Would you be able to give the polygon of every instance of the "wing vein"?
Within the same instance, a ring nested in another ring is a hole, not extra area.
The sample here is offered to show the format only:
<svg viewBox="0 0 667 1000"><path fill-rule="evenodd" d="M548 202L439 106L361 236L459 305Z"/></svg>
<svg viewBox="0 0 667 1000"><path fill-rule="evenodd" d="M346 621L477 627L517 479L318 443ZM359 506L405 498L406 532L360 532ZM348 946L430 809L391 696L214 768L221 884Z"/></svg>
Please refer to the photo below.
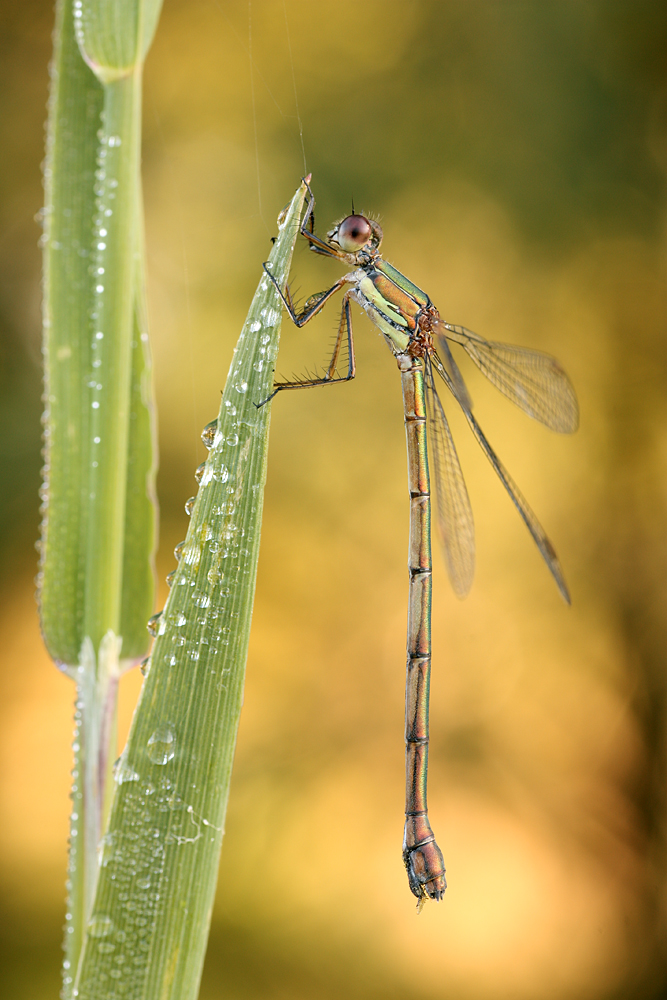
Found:
<svg viewBox="0 0 667 1000"><path fill-rule="evenodd" d="M498 342L490 342L463 327L456 326L440 321L435 331L441 345L447 338L462 346L472 360L493 385L527 414L553 430L562 433L570 433L577 429L579 416L576 395L566 374L556 359L545 353Z"/></svg>

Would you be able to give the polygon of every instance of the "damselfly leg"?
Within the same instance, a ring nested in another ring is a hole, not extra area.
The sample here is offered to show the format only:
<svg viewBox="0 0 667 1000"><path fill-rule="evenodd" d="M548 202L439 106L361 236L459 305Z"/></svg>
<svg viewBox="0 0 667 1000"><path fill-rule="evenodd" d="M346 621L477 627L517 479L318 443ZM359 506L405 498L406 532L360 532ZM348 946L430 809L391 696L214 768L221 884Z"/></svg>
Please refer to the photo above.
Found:
<svg viewBox="0 0 667 1000"><path fill-rule="evenodd" d="M331 358L326 370L322 376L308 376L294 380L274 383L272 394L258 405L263 405L270 400L281 390L305 388L350 381L356 375L356 367L350 307L351 292L347 291L343 297L340 321ZM333 295L344 287L347 282L347 278L342 278L330 288L314 295L306 302L303 309L298 313L294 308L293 301L288 286L282 290L269 270L264 266L265 271L274 284L279 293L284 306L296 326L300 329L316 316ZM342 346L347 342L348 366L347 374L336 375Z"/></svg>

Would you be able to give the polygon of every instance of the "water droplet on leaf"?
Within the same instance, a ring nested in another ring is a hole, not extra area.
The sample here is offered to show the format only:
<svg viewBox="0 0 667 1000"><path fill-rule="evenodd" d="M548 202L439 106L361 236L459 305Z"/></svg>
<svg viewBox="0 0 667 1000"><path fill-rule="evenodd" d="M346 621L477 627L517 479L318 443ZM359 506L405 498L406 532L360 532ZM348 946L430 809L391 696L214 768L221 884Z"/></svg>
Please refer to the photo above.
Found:
<svg viewBox="0 0 667 1000"><path fill-rule="evenodd" d="M150 759L153 763L160 765L164 765L174 758L175 754L175 736L174 732L170 726L165 724L158 727L149 738L147 744L147 752Z"/></svg>
<svg viewBox="0 0 667 1000"><path fill-rule="evenodd" d="M204 444L209 450L214 443L218 422L216 417L216 419L207 424L202 433L201 437Z"/></svg>
<svg viewBox="0 0 667 1000"><path fill-rule="evenodd" d="M147 629L152 636L156 637L158 634L160 626L160 620L162 616L162 610L154 615L150 618L147 624Z"/></svg>
<svg viewBox="0 0 667 1000"><path fill-rule="evenodd" d="M114 929L114 923L110 916L103 914L98 914L92 916L88 922L87 927L87 931L90 936L96 938L102 938L111 934Z"/></svg>

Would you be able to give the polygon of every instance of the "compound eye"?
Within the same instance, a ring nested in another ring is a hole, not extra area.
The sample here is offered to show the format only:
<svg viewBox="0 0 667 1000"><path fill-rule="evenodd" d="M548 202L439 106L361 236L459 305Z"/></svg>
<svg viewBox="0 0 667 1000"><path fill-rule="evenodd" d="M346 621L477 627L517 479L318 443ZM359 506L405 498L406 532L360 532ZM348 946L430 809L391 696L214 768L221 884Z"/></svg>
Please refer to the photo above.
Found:
<svg viewBox="0 0 667 1000"><path fill-rule="evenodd" d="M372 228L370 222L364 216L358 215L352 215L343 220L338 228L336 239L343 250L347 252L354 252L360 249L370 240L372 233Z"/></svg>

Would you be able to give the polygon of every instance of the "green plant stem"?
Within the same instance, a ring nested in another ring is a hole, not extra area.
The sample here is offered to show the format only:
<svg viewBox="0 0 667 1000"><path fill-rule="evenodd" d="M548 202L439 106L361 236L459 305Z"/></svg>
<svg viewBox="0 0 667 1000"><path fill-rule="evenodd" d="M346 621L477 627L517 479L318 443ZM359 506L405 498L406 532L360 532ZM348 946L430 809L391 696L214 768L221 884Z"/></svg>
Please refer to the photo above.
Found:
<svg viewBox="0 0 667 1000"><path fill-rule="evenodd" d="M131 386L135 260L138 244L140 110L141 106L141 74L136 69L132 74L104 86L104 105L99 139L93 265L98 280L94 282L93 335L94 394L91 424L94 455L89 471L90 498L104 497L104 502L91 504L86 551L84 614L84 635L90 638L96 650L106 634L121 635L121 616L127 473Z"/></svg>
<svg viewBox="0 0 667 1000"><path fill-rule="evenodd" d="M54 659L76 682L77 692L63 996L70 997L98 876L98 846L109 810L113 787L110 777L116 744L116 696L120 673L143 655L149 642L144 626L153 604L152 556L155 537L153 421L145 311L140 159L141 65L148 42L143 28L145 3L149 4L150 38L159 12L159 2L140 0L115 8L113 32L106 31L110 5L83 0L87 23L96 44L110 38L111 52L121 35L130 39L125 48L135 56L118 71L106 66L96 74L80 52L74 26L83 6L60 0L57 6L46 168L44 331L46 398L45 431L48 458L45 470L40 613L45 642Z"/></svg>

